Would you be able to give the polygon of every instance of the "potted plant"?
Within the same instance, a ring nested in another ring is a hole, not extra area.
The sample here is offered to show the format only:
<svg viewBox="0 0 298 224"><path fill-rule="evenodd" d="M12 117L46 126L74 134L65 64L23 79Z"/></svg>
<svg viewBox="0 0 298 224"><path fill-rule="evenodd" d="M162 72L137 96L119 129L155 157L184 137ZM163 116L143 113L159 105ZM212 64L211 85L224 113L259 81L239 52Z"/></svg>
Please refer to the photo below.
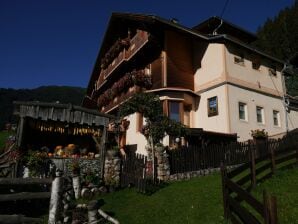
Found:
<svg viewBox="0 0 298 224"><path fill-rule="evenodd" d="M157 143L155 146L156 152L162 153L163 151L164 153L164 149L165 149L162 143Z"/></svg>
<svg viewBox="0 0 298 224"><path fill-rule="evenodd" d="M107 179L105 183L108 187L109 191L110 192L114 192L118 186L118 182L114 179L111 177Z"/></svg>
<svg viewBox="0 0 298 224"><path fill-rule="evenodd" d="M29 171L29 175L32 177L38 177L45 174L47 167L48 156L46 152L30 151L29 152L25 160L26 162L26 166L28 167Z"/></svg>
<svg viewBox="0 0 298 224"><path fill-rule="evenodd" d="M70 170L71 170L73 175L75 176L79 176L80 174L80 167L79 160L77 159L73 159L72 163L70 165Z"/></svg>
<svg viewBox="0 0 298 224"><path fill-rule="evenodd" d="M117 145L113 146L112 147L108 149L107 154L109 157L115 157L118 153L120 149L121 148Z"/></svg>
<svg viewBox="0 0 298 224"><path fill-rule="evenodd" d="M251 135L253 138L254 139L267 139L268 137L268 132L265 131L265 129L259 130L261 129L257 129L255 130L251 130Z"/></svg>

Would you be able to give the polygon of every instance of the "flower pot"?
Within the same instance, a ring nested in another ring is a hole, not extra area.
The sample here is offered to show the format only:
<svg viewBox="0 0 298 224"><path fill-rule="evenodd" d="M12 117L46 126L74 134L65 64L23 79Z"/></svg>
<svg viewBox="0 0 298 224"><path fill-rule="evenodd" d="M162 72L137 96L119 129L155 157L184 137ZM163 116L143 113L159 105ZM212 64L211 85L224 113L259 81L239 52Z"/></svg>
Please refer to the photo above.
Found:
<svg viewBox="0 0 298 224"><path fill-rule="evenodd" d="M114 150L108 150L107 152L107 156L111 157L115 157L118 153L118 151Z"/></svg>

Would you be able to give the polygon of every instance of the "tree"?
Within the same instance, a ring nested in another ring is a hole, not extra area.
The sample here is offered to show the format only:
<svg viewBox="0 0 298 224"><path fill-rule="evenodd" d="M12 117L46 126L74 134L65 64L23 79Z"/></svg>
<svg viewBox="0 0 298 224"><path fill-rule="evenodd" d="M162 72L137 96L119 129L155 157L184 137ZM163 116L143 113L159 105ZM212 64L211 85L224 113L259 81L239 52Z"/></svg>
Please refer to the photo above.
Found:
<svg viewBox="0 0 298 224"><path fill-rule="evenodd" d="M298 46L297 42L298 38L298 1L296 0L293 6L282 10L279 12L278 16L273 19L268 19L263 26L259 28L257 32L258 40L254 44L257 48L261 49L267 53L285 61L288 62L288 60L298 53ZM287 79L286 82L287 89L289 94L294 96L298 96L298 74L296 74Z"/></svg>
<svg viewBox="0 0 298 224"><path fill-rule="evenodd" d="M143 114L146 123L143 129L142 133L145 137L147 141L147 144L152 152L152 157L153 165L155 165L155 156L154 149L156 144L160 143L163 138L167 135L178 137L186 136L187 131L185 126L179 122L172 120L163 114L162 105L160 101L159 96L151 93L137 93L120 107L120 116L123 117L132 114L136 112ZM154 168L153 170L153 179L154 177Z"/></svg>

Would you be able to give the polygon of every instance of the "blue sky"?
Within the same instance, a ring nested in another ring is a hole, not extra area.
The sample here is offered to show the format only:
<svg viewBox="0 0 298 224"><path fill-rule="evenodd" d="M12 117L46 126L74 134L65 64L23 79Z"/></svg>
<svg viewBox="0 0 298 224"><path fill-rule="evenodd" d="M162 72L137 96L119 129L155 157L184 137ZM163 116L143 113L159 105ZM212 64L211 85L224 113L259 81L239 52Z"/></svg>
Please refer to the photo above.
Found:
<svg viewBox="0 0 298 224"><path fill-rule="evenodd" d="M87 87L90 75L110 16L112 12L130 12L152 14L168 19L177 18L181 24L191 27L208 18L215 15L219 16L224 8L225 0L139 0L30 0L0 0L0 88L33 88L48 85L59 85ZM293 4L295 0L229 0L223 18L249 31L253 32L269 18L276 16L280 10Z"/></svg>

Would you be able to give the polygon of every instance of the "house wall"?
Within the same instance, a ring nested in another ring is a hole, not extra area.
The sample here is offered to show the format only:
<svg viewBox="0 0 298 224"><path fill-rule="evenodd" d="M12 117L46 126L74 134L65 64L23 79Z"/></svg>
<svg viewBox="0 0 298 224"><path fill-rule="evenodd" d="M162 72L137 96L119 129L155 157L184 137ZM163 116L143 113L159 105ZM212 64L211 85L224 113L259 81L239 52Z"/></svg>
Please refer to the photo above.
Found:
<svg viewBox="0 0 298 224"><path fill-rule="evenodd" d="M193 121L195 123L194 127L197 128L202 128L207 131L222 132L229 133L229 124L227 99L226 90L226 84L221 86L213 89L202 93L200 95L201 97L199 105L197 111L194 112L194 116ZM208 111L207 102L208 98L215 97L213 96L217 96L218 100L218 115L212 116L213 117L208 117Z"/></svg>
<svg viewBox="0 0 298 224"><path fill-rule="evenodd" d="M162 77L162 62L163 58L161 54L160 57L159 57L151 63L151 71L152 81L153 85L152 88L155 89L161 88L163 84Z"/></svg>
<svg viewBox="0 0 298 224"><path fill-rule="evenodd" d="M167 72L166 87L177 87L189 89L194 90L193 77L192 53L191 39L186 37L180 33L171 31L165 31L165 39L166 63Z"/></svg>
<svg viewBox="0 0 298 224"><path fill-rule="evenodd" d="M128 129L126 133L126 144L129 145L137 144L137 151L135 152L142 154L147 155L147 150L146 152L145 147L147 142L144 136L138 131L137 130L137 115L135 112L134 114L127 116L126 119L130 121L130 124Z"/></svg>
<svg viewBox="0 0 298 224"><path fill-rule="evenodd" d="M289 114L288 112L288 124L289 130L294 130L292 129L298 128L298 111L291 110Z"/></svg>
<svg viewBox="0 0 298 224"><path fill-rule="evenodd" d="M195 91L201 91L205 89L213 86L219 83L224 81L225 64L224 57L224 44L210 43L208 46L203 43L194 43L194 62L195 74L194 81Z"/></svg>
<svg viewBox="0 0 298 224"><path fill-rule="evenodd" d="M285 132L285 120L284 109L282 101L280 98L276 98L253 91L248 90L234 86L228 85L229 106L231 127L231 133L237 133L240 138L237 140L243 141L251 138L250 133L251 130L260 129L265 129L269 135L273 135ZM245 103L247 106L247 121L239 120L239 102ZM264 107L264 124L257 123L256 106ZM274 126L273 121L273 110L279 111L280 115L280 127Z"/></svg>
<svg viewBox="0 0 298 224"><path fill-rule="evenodd" d="M253 54L245 53L242 49L241 51L234 46L230 45L226 45L225 57L226 59L227 81L233 83L262 92L278 96L282 96L283 92L281 74L278 70L276 76L270 75L269 74L268 68L275 65L264 59ZM238 64L234 62L234 58L241 55L244 57L244 61L243 65ZM259 60L260 66L258 70L252 68L252 61Z"/></svg>

